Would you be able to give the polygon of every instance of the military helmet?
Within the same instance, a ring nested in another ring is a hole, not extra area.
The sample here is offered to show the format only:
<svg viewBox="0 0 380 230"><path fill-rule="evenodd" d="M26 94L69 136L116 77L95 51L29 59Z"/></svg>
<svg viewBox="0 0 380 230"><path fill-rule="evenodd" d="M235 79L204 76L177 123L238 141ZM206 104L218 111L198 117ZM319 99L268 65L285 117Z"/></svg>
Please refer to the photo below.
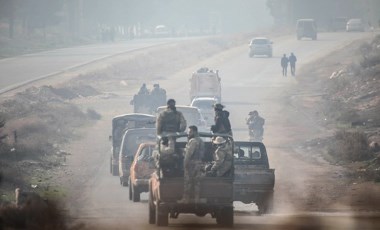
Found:
<svg viewBox="0 0 380 230"><path fill-rule="evenodd" d="M219 103L215 103L217 104L214 104L213 108L214 106L214 109L219 110L221 110L225 107L221 104Z"/></svg>
<svg viewBox="0 0 380 230"><path fill-rule="evenodd" d="M169 99L167 102L167 105L175 105L176 103L177 102L173 99Z"/></svg>
<svg viewBox="0 0 380 230"><path fill-rule="evenodd" d="M157 84L155 84L152 86L156 88L157 87L158 89L159 85L160 84L155 83Z"/></svg>
<svg viewBox="0 0 380 230"><path fill-rule="evenodd" d="M220 136L216 137L213 141L213 144L220 145L218 144L222 144L226 142L226 139Z"/></svg>

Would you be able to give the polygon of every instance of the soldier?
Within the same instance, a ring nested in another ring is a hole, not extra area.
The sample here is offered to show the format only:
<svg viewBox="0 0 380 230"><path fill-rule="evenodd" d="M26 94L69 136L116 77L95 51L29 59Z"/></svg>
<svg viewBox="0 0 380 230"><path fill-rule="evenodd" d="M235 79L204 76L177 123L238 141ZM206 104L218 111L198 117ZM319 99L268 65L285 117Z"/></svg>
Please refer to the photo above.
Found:
<svg viewBox="0 0 380 230"><path fill-rule="evenodd" d="M149 95L149 90L147 88L145 83L143 83L139 90L138 94L141 95Z"/></svg>
<svg viewBox="0 0 380 230"><path fill-rule="evenodd" d="M218 103L214 105L215 116L214 118L215 124L211 126L211 131L214 133L219 133L228 134L232 136L232 132L231 125L229 119L229 112L225 110L223 110L224 106L221 104Z"/></svg>
<svg viewBox="0 0 380 230"><path fill-rule="evenodd" d="M208 176L216 176L221 177L227 174L230 170L232 166L233 157L232 152L232 147L230 143L224 138L220 136L218 136L213 140L213 144L217 147L216 148L214 155L214 160L212 163L211 169L205 174Z"/></svg>
<svg viewBox="0 0 380 230"><path fill-rule="evenodd" d="M152 86L154 86L153 90L152 90L150 95L151 97L150 101L151 101L152 110L154 111L158 108L157 107L165 105L166 101L166 90L162 88L160 88L159 84L155 84Z"/></svg>
<svg viewBox="0 0 380 230"><path fill-rule="evenodd" d="M201 173L202 165L202 159L204 151L204 143L202 139L198 136L198 130L196 126L189 126L188 131L188 142L185 148L184 161L184 192L182 200L178 201L180 203L189 203L192 195L194 195L194 200L196 203L199 202L200 194L200 179L202 175Z"/></svg>
<svg viewBox="0 0 380 230"><path fill-rule="evenodd" d="M174 99L169 99L167 102L167 109L163 111L158 115L156 123L157 133L157 135L162 135L163 133L176 132L184 132L186 128L187 124L185 119L182 113L181 112L176 110L175 103L176 103Z"/></svg>

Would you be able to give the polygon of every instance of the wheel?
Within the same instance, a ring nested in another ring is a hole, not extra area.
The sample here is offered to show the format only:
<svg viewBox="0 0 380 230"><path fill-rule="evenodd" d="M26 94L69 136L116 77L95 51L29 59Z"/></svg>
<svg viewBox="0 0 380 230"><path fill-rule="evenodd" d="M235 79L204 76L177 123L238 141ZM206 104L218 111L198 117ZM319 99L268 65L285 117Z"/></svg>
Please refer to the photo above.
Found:
<svg viewBox="0 0 380 230"><path fill-rule="evenodd" d="M249 53L249 57L251 58L255 55L253 53Z"/></svg>
<svg viewBox="0 0 380 230"><path fill-rule="evenodd" d="M129 180L129 200L132 200L132 192L133 194L132 189L130 178Z"/></svg>
<svg viewBox="0 0 380 230"><path fill-rule="evenodd" d="M138 189L138 187L137 187L132 184L130 186L132 189L131 188L132 192L132 198L133 202L139 202L140 200L140 193Z"/></svg>
<svg viewBox="0 0 380 230"><path fill-rule="evenodd" d="M272 52L268 54L268 57L271 58L273 56Z"/></svg>
<svg viewBox="0 0 380 230"><path fill-rule="evenodd" d="M265 196L257 205L259 210L259 214L268 214L272 212L273 210L273 192L269 192L271 193L265 195Z"/></svg>
<svg viewBox="0 0 380 230"><path fill-rule="evenodd" d="M127 187L128 186L128 182L125 181L124 178L120 177L120 183L123 187Z"/></svg>
<svg viewBox="0 0 380 230"><path fill-rule="evenodd" d="M161 206L161 208L159 204L156 204L156 225L159 226L168 226L168 213L165 209L165 208Z"/></svg>
<svg viewBox="0 0 380 230"><path fill-rule="evenodd" d="M218 224L224 227L232 227L234 222L234 218L233 207L226 207L222 208L218 214L217 213L216 220L217 224Z"/></svg>
<svg viewBox="0 0 380 230"><path fill-rule="evenodd" d="M149 199L148 203L149 209L149 224L155 224L156 222L156 211L153 200L153 193L151 189L151 185L149 183Z"/></svg>

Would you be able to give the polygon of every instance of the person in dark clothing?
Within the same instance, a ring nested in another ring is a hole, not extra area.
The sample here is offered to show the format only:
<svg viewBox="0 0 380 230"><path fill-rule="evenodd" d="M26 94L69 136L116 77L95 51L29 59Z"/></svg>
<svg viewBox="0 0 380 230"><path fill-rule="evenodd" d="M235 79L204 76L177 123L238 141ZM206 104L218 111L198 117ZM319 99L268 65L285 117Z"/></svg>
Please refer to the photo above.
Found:
<svg viewBox="0 0 380 230"><path fill-rule="evenodd" d="M215 116L214 118L215 124L211 126L211 131L214 133L223 133L228 134L232 136L232 132L231 125L229 119L229 112L225 110L223 110L224 106L223 105L218 103L214 105Z"/></svg>
<svg viewBox="0 0 380 230"><path fill-rule="evenodd" d="M295 76L296 67L296 63L297 59L293 52L292 52L289 57L288 59L290 64L291 70L292 77L293 76Z"/></svg>
<svg viewBox="0 0 380 230"><path fill-rule="evenodd" d="M289 60L286 56L286 55L285 53L281 59L282 72L283 76L287 76L287 69Z"/></svg>

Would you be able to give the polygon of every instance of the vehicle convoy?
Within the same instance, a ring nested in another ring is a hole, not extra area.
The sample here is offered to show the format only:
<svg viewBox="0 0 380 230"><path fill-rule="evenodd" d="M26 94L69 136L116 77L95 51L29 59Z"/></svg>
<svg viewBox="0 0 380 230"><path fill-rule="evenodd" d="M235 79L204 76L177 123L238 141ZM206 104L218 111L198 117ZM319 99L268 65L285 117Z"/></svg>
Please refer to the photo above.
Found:
<svg viewBox="0 0 380 230"><path fill-rule="evenodd" d="M217 70L216 71L210 70L206 67L202 68L201 68L192 74L192 76L190 79L190 101L197 97L216 97L219 103L221 100L221 79Z"/></svg>
<svg viewBox="0 0 380 230"><path fill-rule="evenodd" d="M274 170L269 167L268 157L265 145L260 142L244 142L236 141L234 144L234 163L235 169L234 192L234 201L240 201L247 204L251 203L255 203L257 206L260 214L270 213L273 208L273 201L275 178Z"/></svg>
<svg viewBox="0 0 380 230"><path fill-rule="evenodd" d="M156 128L138 128L136 129L128 129L124 134L121 144L119 154L119 170L120 184L123 186L128 186L129 179L130 175L130 168L132 164L133 158L134 160L134 155L139 147L141 143L156 141Z"/></svg>
<svg viewBox="0 0 380 230"><path fill-rule="evenodd" d="M162 162L159 150L156 159L158 163L156 171L152 175L149 181L149 223L164 226L168 226L168 218L177 218L182 213L194 214L202 218L207 214L211 214L212 218L216 218L216 221L219 225L232 227L234 215L233 210L233 187L234 171L232 167L228 173L222 177L212 177L204 176L200 178L200 195L199 199L193 199L186 203L178 202L182 199L184 191L184 179L183 164L178 164L177 168L173 168ZM204 140L205 148L205 162L214 152L214 147L212 144L213 135L205 133L199 133L199 136ZM186 145L187 133L173 135L176 139L176 153L179 154L183 151ZM233 140L231 136L224 135L223 137L228 139L233 146ZM230 153L232 154L233 147Z"/></svg>
<svg viewBox="0 0 380 230"><path fill-rule="evenodd" d="M154 142L147 142L145 143L141 143L134 157L132 164L130 168L129 189L129 199L135 202L140 201L140 194L143 192L148 192L149 190L148 186L150 177L152 173L153 173L155 169L154 160L152 154L154 147L155 149L156 143Z"/></svg>
<svg viewBox="0 0 380 230"><path fill-rule="evenodd" d="M208 132L209 130L206 125L208 125L207 124L200 111L197 107L188 106L182 105L176 105L176 109L182 113L187 123L187 127L193 125L197 126L199 131L202 132ZM157 115L163 111L168 107L166 106L161 106L157 108L156 113Z"/></svg>
<svg viewBox="0 0 380 230"><path fill-rule="evenodd" d="M119 176L119 155L120 147L124 133L129 129L144 128L155 128L156 117L153 115L147 114L133 113L128 114L124 114L116 116L112 120L112 133L109 137L109 140L112 141L111 155L110 158L110 173L115 176Z"/></svg>

